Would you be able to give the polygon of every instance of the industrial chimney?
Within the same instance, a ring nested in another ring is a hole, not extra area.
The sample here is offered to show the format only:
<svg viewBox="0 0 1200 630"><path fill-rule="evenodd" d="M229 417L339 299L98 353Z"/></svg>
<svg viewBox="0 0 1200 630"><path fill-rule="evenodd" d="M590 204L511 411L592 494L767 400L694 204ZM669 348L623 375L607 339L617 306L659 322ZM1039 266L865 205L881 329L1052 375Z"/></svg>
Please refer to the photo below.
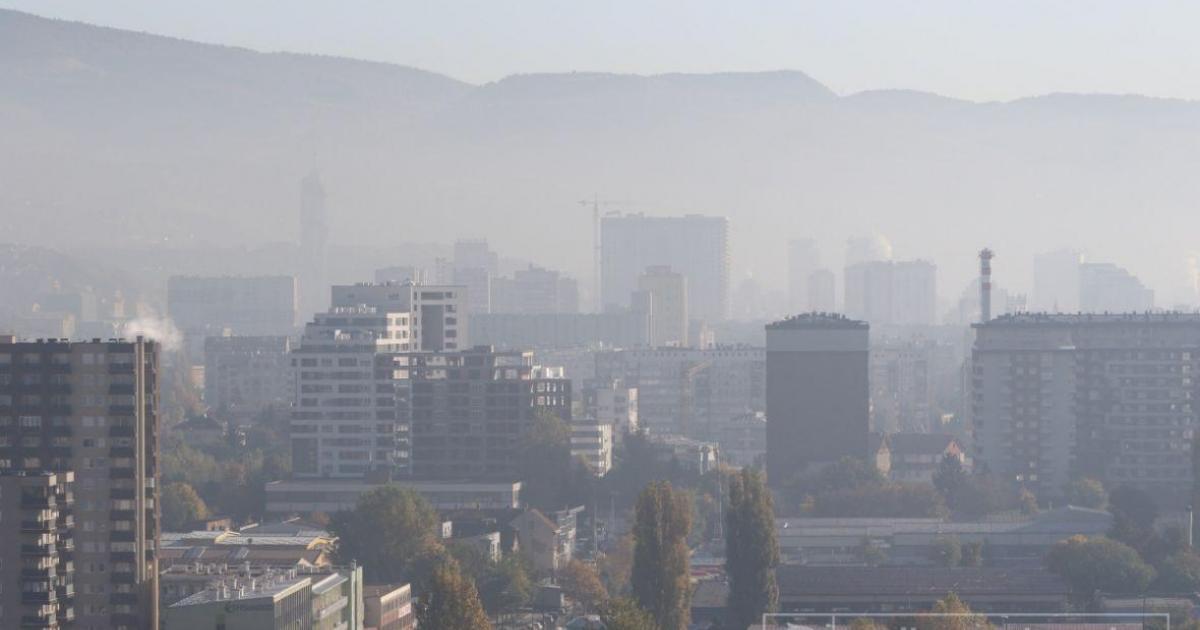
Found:
<svg viewBox="0 0 1200 630"><path fill-rule="evenodd" d="M979 252L980 266L980 304L981 322L986 324L991 318L991 260L995 254L989 249L985 248Z"/></svg>

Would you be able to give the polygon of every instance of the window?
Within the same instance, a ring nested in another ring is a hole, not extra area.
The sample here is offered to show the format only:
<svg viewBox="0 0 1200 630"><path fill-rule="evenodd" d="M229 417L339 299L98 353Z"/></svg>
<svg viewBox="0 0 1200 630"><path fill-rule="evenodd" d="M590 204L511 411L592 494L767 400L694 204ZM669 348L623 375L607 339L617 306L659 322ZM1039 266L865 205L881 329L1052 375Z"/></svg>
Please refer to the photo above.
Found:
<svg viewBox="0 0 1200 630"><path fill-rule="evenodd" d="M41 428L41 416L20 416L19 420L20 426L30 428Z"/></svg>

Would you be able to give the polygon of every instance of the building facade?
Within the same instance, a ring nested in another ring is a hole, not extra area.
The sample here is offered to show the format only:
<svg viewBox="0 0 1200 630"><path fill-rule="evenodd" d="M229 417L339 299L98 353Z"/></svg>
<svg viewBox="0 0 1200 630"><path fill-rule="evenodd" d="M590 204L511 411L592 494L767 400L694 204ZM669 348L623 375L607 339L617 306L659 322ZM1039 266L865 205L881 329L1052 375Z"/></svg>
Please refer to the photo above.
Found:
<svg viewBox="0 0 1200 630"><path fill-rule="evenodd" d="M621 381L626 387L638 389L638 426L659 434L667 433L698 437L705 437L714 423L750 412L765 411L765 354L763 349L746 346L717 346L705 349L675 348L652 348L617 350L595 353L596 377L599 382Z"/></svg>
<svg viewBox="0 0 1200 630"><path fill-rule="evenodd" d="M0 552L0 583L6 586L0 590L0 627L51 630L70 627L75 619L74 601L73 524L73 473L6 471L0 473L0 535L8 542Z"/></svg>
<svg viewBox="0 0 1200 630"><path fill-rule="evenodd" d="M561 349L594 346L629 348L650 345L650 314L644 310L618 310L604 313L556 313L534 314L499 313L472 315L469 322L470 338L478 345L490 345L503 349Z"/></svg>
<svg viewBox="0 0 1200 630"><path fill-rule="evenodd" d="M573 458L580 459L585 462L591 472L598 477L606 475L612 467L613 443L613 425L589 419L585 419L571 424L571 454Z"/></svg>
<svg viewBox="0 0 1200 630"><path fill-rule="evenodd" d="M398 414L407 412L411 430L413 475L420 479L510 481L518 478L522 440L532 428L539 414L547 413L571 423L571 381L563 376L562 369L535 365L532 352L497 351L487 345L458 352L432 353L400 353L386 357L390 364L383 371L392 373Z"/></svg>
<svg viewBox="0 0 1200 630"><path fill-rule="evenodd" d="M640 214L604 216L601 220L601 303L606 307L629 307L632 293L636 290L639 275L649 266L666 265L685 276L691 288L688 301L688 310L691 317L713 322L723 321L729 317L730 272L728 222L727 218L690 215L679 217L651 217Z"/></svg>
<svg viewBox="0 0 1200 630"><path fill-rule="evenodd" d="M1075 475L1094 476L1110 488L1125 485L1146 489L1165 506L1181 506L1187 503L1191 485L1191 444L1198 422L1196 400L1200 395L1200 383L1192 376L1200 367L1200 314L1016 314L975 325L976 339L972 356L971 387L974 460L1010 481L1030 488L1040 497L1057 497L1065 483Z"/></svg>
<svg viewBox="0 0 1200 630"><path fill-rule="evenodd" d="M271 410L283 410L292 407L295 395L295 382L290 366L290 354L292 343L289 337L222 336L205 338L204 398L208 406L237 424L246 424L261 414Z"/></svg>
<svg viewBox="0 0 1200 630"><path fill-rule="evenodd" d="M869 342L868 323L834 315L816 313L797 316L766 326L766 390L767 440L766 460L768 477L773 485L783 484L812 467L834 462L845 456L868 457L869 411L868 364Z"/></svg>
<svg viewBox="0 0 1200 630"><path fill-rule="evenodd" d="M545 314L550 313L579 313L579 293L576 281L556 271L531 265L527 268L515 271L512 278L497 278L491 283L492 299L491 312L499 313Z"/></svg>
<svg viewBox="0 0 1200 630"><path fill-rule="evenodd" d="M291 431L293 475L299 477L356 478L372 472L405 475L411 471L406 414L398 413L396 400L392 397L394 374L388 370L388 353L408 351L416 343L409 312L385 312L369 306L352 307L335 307L328 313L318 314L307 327L299 345L291 353L296 403L292 411Z"/></svg>
<svg viewBox="0 0 1200 630"><path fill-rule="evenodd" d="M362 568L348 567L331 571L321 571L308 574L293 572L273 572L257 576L220 575L209 588L177 602L166 609L164 627L168 630L191 630L201 628L218 628L226 630L363 630L363 591Z"/></svg>
<svg viewBox="0 0 1200 630"><path fill-rule="evenodd" d="M936 321L936 267L930 262L917 260L913 261L878 261L858 263L847 267L845 271L845 311L848 316L867 321L874 325L933 325Z"/></svg>
<svg viewBox="0 0 1200 630"><path fill-rule="evenodd" d="M75 629L134 630L158 625L157 559L159 532L158 491L158 345L153 341L17 342L10 337L0 340L0 471L73 473L79 498L74 507L72 535L74 546Z"/></svg>
<svg viewBox="0 0 1200 630"><path fill-rule="evenodd" d="M253 336L286 336L293 333L297 322L298 304L296 279L292 276L224 277L173 276L168 279L167 296L168 315L182 334L192 359L200 363L206 337L230 334Z"/></svg>
<svg viewBox="0 0 1200 630"><path fill-rule="evenodd" d="M410 316L409 323L411 330L410 350L436 351L464 349L468 347L468 297L465 287L456 285L382 284L361 283L352 285L334 285L331 291L332 308L373 307L381 312L404 313Z"/></svg>
<svg viewBox="0 0 1200 630"><path fill-rule="evenodd" d="M648 296L651 327L651 345L655 347L672 346L683 347L689 345L688 283L686 277L667 266L654 266L646 269L638 278L638 291Z"/></svg>

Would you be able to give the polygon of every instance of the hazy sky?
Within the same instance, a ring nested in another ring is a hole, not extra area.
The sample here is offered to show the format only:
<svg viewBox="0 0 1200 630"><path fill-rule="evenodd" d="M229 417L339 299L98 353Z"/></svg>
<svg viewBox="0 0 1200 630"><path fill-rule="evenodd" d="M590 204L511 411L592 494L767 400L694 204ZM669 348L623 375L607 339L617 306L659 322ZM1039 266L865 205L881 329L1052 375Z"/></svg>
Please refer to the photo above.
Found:
<svg viewBox="0 0 1200 630"><path fill-rule="evenodd" d="M959 0L802 1L706 0L639 1L619 0L419 0L204 0L0 0L0 6L55 17L258 49L320 53L394 62L443 73L472 82L487 82L513 73L581 70L641 73L801 69L841 93L877 88L912 88L975 100L1006 99L1057 91L1129 93L1200 99L1200 48L1194 34L1200 19L1200 2L1161 0L998 0L988 3Z"/></svg>

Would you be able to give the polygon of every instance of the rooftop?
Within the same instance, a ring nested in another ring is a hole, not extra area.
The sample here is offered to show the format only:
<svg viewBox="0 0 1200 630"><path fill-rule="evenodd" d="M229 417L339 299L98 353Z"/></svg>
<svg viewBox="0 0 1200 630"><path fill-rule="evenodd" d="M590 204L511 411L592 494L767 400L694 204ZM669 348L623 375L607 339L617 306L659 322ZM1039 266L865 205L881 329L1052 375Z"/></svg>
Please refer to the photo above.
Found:
<svg viewBox="0 0 1200 630"><path fill-rule="evenodd" d="M951 568L933 567L878 567L808 566L789 565L778 567L777 572L781 598L818 596L828 594L843 596L903 596L941 598L948 593L957 593L964 596L993 594L1008 595L1031 593L1050 595L1069 593L1069 587L1059 578L1043 570L964 567Z"/></svg>
<svg viewBox="0 0 1200 630"><path fill-rule="evenodd" d="M1200 312L1157 311L1152 313L1148 311L1139 313L1058 313L1026 312L1000 315L985 323L971 324L975 328L989 328L1007 326L1045 326L1049 325L1068 326L1095 324L1115 325L1120 324L1150 323L1167 324L1200 324Z"/></svg>
<svg viewBox="0 0 1200 630"><path fill-rule="evenodd" d="M793 330L819 328L826 329L869 329L869 324L864 321L850 319L844 315L836 313L810 312L795 315L766 325L766 330Z"/></svg>

